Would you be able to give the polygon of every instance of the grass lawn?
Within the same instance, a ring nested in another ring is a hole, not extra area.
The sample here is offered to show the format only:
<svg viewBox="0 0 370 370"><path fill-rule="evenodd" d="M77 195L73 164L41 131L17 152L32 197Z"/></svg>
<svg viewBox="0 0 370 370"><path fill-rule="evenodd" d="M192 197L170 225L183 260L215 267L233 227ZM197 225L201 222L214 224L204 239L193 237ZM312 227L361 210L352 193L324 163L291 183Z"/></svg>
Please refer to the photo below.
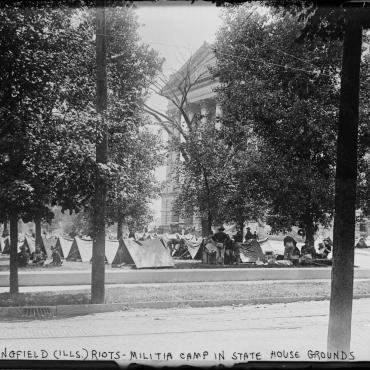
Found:
<svg viewBox="0 0 370 370"><path fill-rule="evenodd" d="M259 282L189 283L175 283L139 285L135 284L116 287L106 287L106 303L121 303L129 305L136 302L180 301L189 300L228 300L249 299L255 303L258 299L275 298L283 297L288 298L313 297L329 297L330 287L330 281L306 282L272 282L263 281ZM62 293L51 292L29 293L21 293L12 298L8 293L4 293L0 294L0 307L13 306L18 306L76 304L85 304L89 303L90 295L90 291L86 289L85 290L65 291ZM354 294L370 294L370 286L369 281L363 280L359 280L354 282Z"/></svg>

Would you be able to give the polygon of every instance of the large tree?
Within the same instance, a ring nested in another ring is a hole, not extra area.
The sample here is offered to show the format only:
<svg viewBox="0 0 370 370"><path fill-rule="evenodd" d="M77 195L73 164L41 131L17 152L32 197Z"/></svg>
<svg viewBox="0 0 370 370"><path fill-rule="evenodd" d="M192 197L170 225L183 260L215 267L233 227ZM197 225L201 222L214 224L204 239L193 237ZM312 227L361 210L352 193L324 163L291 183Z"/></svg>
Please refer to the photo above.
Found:
<svg viewBox="0 0 370 370"><path fill-rule="evenodd" d="M127 170L124 159L124 151L134 145L138 135L137 126L143 126L140 114L140 105L151 79L161 62L153 51L138 43L137 29L138 25L131 8L122 7L111 9L109 61L109 108L106 114L110 136L115 138L115 151L120 152L124 162L117 163L112 160L105 166L96 166L95 142L102 132L95 109L95 68L94 11L59 7L19 8L15 6L1 8L1 44L3 52L0 58L5 72L1 74L1 141L2 147L0 200L1 204L1 219L12 219L11 292L17 292L16 254L18 233L16 229L18 219L42 221L51 219L50 205L59 205L64 210L77 211L90 210L94 193L94 180L97 172L108 180L122 178L122 183L127 184ZM124 145L119 145L127 139Z"/></svg>
<svg viewBox="0 0 370 370"><path fill-rule="evenodd" d="M340 63L340 46L339 42L325 43L317 38L304 45L295 42L299 27L297 20L289 15L272 14L262 15L246 5L226 11L224 25L220 30L215 48L218 64L217 73L221 82L220 95L223 102L224 124L237 130L239 126L246 126L256 138L256 148L264 159L261 163L264 170L255 173L260 186L260 191L269 202L270 207L267 219L274 231L287 231L294 225L305 228L309 242L313 243L315 229L318 224L327 225L331 220L333 205L333 183L337 106L339 94L337 87L338 71Z"/></svg>
<svg viewBox="0 0 370 370"><path fill-rule="evenodd" d="M289 4L288 11L294 14L298 14L300 20L304 21L300 38L306 42L314 37L319 36L326 40L343 40L342 53L340 95L336 150L335 201L333 263L328 336L328 351L342 350L349 351L350 347L353 290L354 264L354 247L356 212L356 198L358 178L358 156L362 152L358 150L360 139L359 119L360 95L360 72L363 30L370 27L369 9L364 2L358 2L354 7L343 1L336 2L337 7L320 7L304 1L297 8L297 4Z"/></svg>
<svg viewBox="0 0 370 370"><path fill-rule="evenodd" d="M293 2L278 2L274 0L264 1L275 9L297 17L301 24L298 40L309 44L319 36L322 40L330 42L338 40L343 40L340 83L340 95L336 147L335 176L335 204L333 261L328 340L328 350L332 351L339 350L349 351L350 347L353 283L353 272L356 198L358 173L357 169L359 130L359 100L362 29L370 27L369 16L369 9L364 2L359 1L355 6L347 7L347 3L343 1L333 2L333 7L321 7L309 1Z"/></svg>
<svg viewBox="0 0 370 370"><path fill-rule="evenodd" d="M161 142L158 136L154 134L146 127L136 127L130 130L130 134L123 138L120 135L117 142L111 146L116 150L111 150L111 154L115 161L121 165L122 176L115 177L109 185L108 204L108 222L117 222L117 239L122 238L122 225L129 223L133 226L139 227L145 219L150 220L150 213L149 202L159 194L159 185L156 180L154 174L154 169L162 163L161 146ZM142 119L143 124L146 121Z"/></svg>
<svg viewBox="0 0 370 370"><path fill-rule="evenodd" d="M1 75L1 143L2 149L0 198L2 218L9 218L12 224L11 247L11 280L10 288L11 292L18 292L17 275L17 241L18 237L17 222L20 217L26 220L50 219L52 215L47 205L56 200L54 184L66 174L61 169L60 153L65 153L67 147L62 145L57 139L66 135L67 127L60 124L61 118L55 114L61 103L62 90L66 88L71 91L72 70L77 66L71 64L82 45L76 41L76 35L81 35L73 24L73 11L68 8L55 8L46 6L41 8L9 6L5 6L0 9L1 24L0 41L2 50L1 61L4 71ZM85 32L83 39L87 36Z"/></svg>

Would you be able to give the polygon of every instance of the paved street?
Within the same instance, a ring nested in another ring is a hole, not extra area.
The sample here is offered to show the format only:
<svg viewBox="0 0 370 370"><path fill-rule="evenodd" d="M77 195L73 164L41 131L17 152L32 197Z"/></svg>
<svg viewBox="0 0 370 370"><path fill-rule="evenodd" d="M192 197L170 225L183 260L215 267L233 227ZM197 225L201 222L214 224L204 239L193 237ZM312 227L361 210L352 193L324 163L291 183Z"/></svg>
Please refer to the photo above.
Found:
<svg viewBox="0 0 370 370"><path fill-rule="evenodd" d="M315 350L323 352L320 356L325 356L329 301L235 307L197 308L184 308L160 310L135 310L91 315L57 320L5 322L0 323L0 357L7 358L12 355L21 358L40 356L49 359L58 358L83 358L104 359L112 357L121 361L141 361L160 360L180 360L188 362L198 356L197 363L203 359L213 361L223 360L223 355L226 362L253 359L270 360L272 350L282 357L284 352L298 360L320 359L312 357ZM353 319L352 350L356 360L370 360L369 344L370 338L370 299L354 300ZM21 350L14 354L11 350Z"/></svg>

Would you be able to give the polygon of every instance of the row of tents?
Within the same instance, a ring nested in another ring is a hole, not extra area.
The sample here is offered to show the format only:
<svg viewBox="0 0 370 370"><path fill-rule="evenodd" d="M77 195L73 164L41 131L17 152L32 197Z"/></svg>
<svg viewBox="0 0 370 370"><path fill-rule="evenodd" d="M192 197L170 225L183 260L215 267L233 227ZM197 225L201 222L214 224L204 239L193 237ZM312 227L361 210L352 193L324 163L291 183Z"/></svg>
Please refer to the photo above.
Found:
<svg viewBox="0 0 370 370"><path fill-rule="evenodd" d="M174 262L169 251L164 242L160 239L150 239L142 241L136 241L132 239L123 239L119 240L106 240L105 247L105 259L107 263L114 265L126 264L130 265L134 265L138 268L163 267L174 267ZM57 238L42 238L41 249L49 259L52 253L51 248L55 246L61 257L68 261L73 261L90 262L92 258L93 244L92 240L84 239L77 237L72 239L61 236ZM18 251L23 245L31 255L35 250L35 240L29 237L25 237L24 241L18 244ZM10 250L10 242L9 237L0 240L0 249L3 254L9 254Z"/></svg>
<svg viewBox="0 0 370 370"><path fill-rule="evenodd" d="M51 253L52 253L51 249L56 243L57 239L55 238L44 238L43 236L41 243L41 249L45 254L47 257L51 257ZM22 242L18 242L18 251L20 251L22 246L24 246L29 253L31 254L36 251L34 250L36 249L35 242L34 238L26 236ZM9 254L10 252L10 237L8 236L5 238L0 238L0 252L3 254Z"/></svg>
<svg viewBox="0 0 370 370"><path fill-rule="evenodd" d="M182 239L187 249L188 258L195 260L202 260L202 250L201 245L202 239L186 235L184 236L178 234L172 235L165 234L159 238L149 239L138 241L132 239L110 240L106 240L105 251L105 259L108 264L117 265L123 264L134 265L138 268L169 267L173 267L174 263L168 243L169 240L178 239ZM72 239L61 236L57 238L42 238L41 248L49 259L52 253L51 248L55 246L61 257L68 261L75 261L90 262L92 257L92 240L76 237ZM282 252L277 250L283 248L282 242L271 241L267 238L255 243L244 245L241 249L241 258L242 262L251 262L263 257L264 253L269 250L276 252ZM23 241L18 244L18 249L24 246L31 255L35 250L35 239L30 237L25 237ZM0 238L0 251L4 254L9 254L10 248L10 243L9 236L5 238ZM205 246L211 253L216 246L210 243Z"/></svg>

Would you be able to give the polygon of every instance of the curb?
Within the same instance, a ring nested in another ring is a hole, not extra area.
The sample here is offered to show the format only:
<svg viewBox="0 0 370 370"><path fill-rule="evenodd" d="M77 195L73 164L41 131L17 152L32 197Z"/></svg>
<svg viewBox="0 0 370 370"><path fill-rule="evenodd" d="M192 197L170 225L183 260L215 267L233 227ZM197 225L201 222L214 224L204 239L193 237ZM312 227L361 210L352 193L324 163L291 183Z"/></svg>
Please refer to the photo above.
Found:
<svg viewBox="0 0 370 370"><path fill-rule="evenodd" d="M126 311L132 309L156 309L179 308L192 308L230 306L237 306L285 303L316 301L322 301L329 300L330 296L304 296L302 297L283 297L261 298L248 299L228 300L193 300L181 301L133 302L129 304L116 303L106 304L65 305L51 306L34 306L12 307L4 307L0 308L0 320L5 319L38 319L63 318L67 317L88 315L98 313L122 311ZM355 294L352 299L370 298L370 294Z"/></svg>
<svg viewBox="0 0 370 370"><path fill-rule="evenodd" d="M105 275L105 280L106 284L135 284L155 283L210 282L237 281L278 281L324 279L331 280L331 267L319 268L288 268L280 267L278 268L242 268L196 269L163 269L153 270L147 269L137 270L107 271ZM66 271L59 273L45 271L29 272L25 272L19 273L19 286L23 287L30 286L50 286L89 285L91 282L91 271ZM370 269L360 268L355 268L354 273L354 279L370 279ZM0 287L9 287L9 272L0 272Z"/></svg>

